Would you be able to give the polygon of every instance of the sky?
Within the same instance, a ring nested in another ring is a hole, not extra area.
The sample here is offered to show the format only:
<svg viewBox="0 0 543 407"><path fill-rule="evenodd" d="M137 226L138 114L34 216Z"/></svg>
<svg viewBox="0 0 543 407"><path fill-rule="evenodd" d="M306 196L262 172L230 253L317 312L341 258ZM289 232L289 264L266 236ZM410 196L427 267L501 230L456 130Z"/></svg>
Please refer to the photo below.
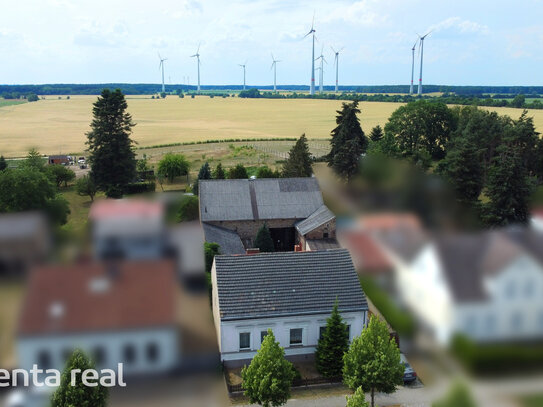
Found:
<svg viewBox="0 0 543 407"><path fill-rule="evenodd" d="M324 83L331 86L335 80L334 57L331 48L343 49L339 56L339 85L409 84L411 74L411 49L418 35L433 30L424 42L423 83L449 85L543 85L543 0L353 0L328 1L264 0L87 0L0 0L0 84L81 83L160 83L159 52L165 59L165 83L196 83L197 69L195 58L190 58L200 43L202 85L242 84L243 78L242 64L246 62L247 85L269 85L273 83L272 54L280 61L277 66L277 84L309 84L311 69L311 38L303 36L309 31L314 14L316 34L315 56L322 51L327 62L324 66ZM419 63L417 50L415 68L415 84L418 78Z"/></svg>

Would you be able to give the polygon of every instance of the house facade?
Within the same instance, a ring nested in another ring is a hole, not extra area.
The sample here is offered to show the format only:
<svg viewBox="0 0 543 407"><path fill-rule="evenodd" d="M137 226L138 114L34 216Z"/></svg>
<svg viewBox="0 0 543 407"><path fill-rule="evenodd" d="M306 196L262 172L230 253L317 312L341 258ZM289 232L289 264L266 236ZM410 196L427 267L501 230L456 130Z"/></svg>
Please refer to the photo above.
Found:
<svg viewBox="0 0 543 407"><path fill-rule="evenodd" d="M212 269L212 307L221 359L227 366L239 366L248 363L256 354L268 329L271 329L289 359L312 359L319 339L336 299L342 317L349 327L349 336L351 340L360 334L367 321L368 306L348 252L343 249L310 252L285 252L235 256L216 256Z"/></svg>
<svg viewBox="0 0 543 407"><path fill-rule="evenodd" d="M489 231L470 235L448 235L436 236L429 241L409 260L393 254L396 289L402 302L410 308L441 344L448 344L455 334L460 333L479 343L540 340L543 336L543 236L526 228Z"/></svg>
<svg viewBox="0 0 543 407"><path fill-rule="evenodd" d="M17 337L17 348L19 367L29 370L35 363L41 368L62 369L74 349L79 348L86 352L96 363L99 369L106 368L116 369L118 363L123 363L123 369L126 375L163 373L174 369L180 362L180 338L176 322L176 280L174 266L170 261L140 261L113 264L97 263L82 263L75 266L46 266L33 271L22 310Z"/></svg>

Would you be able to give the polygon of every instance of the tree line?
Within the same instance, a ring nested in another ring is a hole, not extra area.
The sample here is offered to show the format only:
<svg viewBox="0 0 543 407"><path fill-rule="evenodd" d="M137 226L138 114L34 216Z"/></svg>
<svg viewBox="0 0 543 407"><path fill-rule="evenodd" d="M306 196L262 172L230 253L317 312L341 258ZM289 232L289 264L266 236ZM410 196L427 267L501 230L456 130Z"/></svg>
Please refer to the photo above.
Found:
<svg viewBox="0 0 543 407"><path fill-rule="evenodd" d="M483 226L499 226L511 223L527 223L529 219L529 203L534 187L543 183L543 142L535 128L533 120L525 110L517 120L472 106L449 108L445 103L420 100L398 108L391 116L383 129L379 125L373 129L369 138L364 135L358 119L358 102L344 103L336 119L338 126L332 131L331 151L327 158L328 164L338 174L348 181L360 176L368 183L376 185L392 166L392 160L407 162L430 177L435 177L450 186L460 207L476 214Z"/></svg>

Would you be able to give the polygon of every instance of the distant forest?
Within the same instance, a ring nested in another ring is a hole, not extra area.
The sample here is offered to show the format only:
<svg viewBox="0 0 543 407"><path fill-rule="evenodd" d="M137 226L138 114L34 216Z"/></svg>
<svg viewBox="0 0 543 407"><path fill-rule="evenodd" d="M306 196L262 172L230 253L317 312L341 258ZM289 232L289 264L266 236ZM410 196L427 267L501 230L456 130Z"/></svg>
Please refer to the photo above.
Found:
<svg viewBox="0 0 543 407"><path fill-rule="evenodd" d="M104 88L114 89L119 88L126 95L146 94L150 95L160 93L160 84L137 84L115 83L105 83L103 84L53 84L31 85L0 85L0 95L10 99L13 94L25 95L31 93L39 95L99 95ZM424 93L442 92L462 96L467 96L483 98L490 95L508 98L521 94L529 98L536 98L543 94L543 86L458 86L424 85ZM340 86L338 91L343 92L370 93L409 93L409 85L369 85L367 86ZM176 84L170 84L165 86L168 93L191 93L196 91L196 86ZM243 90L241 85L211 85L209 86L201 86L201 91L223 91L227 90L236 91ZM308 91L310 87L303 85L281 85L279 89L290 91ZM263 90L272 90L273 86L253 86L247 88L255 88ZM334 90L334 86L325 86L324 90L328 92Z"/></svg>

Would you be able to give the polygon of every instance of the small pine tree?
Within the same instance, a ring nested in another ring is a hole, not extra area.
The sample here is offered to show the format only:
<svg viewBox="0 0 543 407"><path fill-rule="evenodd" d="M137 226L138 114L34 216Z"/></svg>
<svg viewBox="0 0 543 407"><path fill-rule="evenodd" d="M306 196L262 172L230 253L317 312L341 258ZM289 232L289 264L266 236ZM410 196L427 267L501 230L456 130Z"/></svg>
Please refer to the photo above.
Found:
<svg viewBox="0 0 543 407"><path fill-rule="evenodd" d="M347 326L342 319L338 309L338 302L336 298L331 314L327 321L326 328L320 339L319 339L315 355L317 371L325 377L338 377L342 375L343 361L343 354L349 350L349 338Z"/></svg>
<svg viewBox="0 0 543 407"><path fill-rule="evenodd" d="M245 396L249 397L251 403L256 403L264 407L274 407L284 405L290 397L290 390L295 373L293 365L284 358L284 350L276 340L271 329L268 329L268 332L264 339L260 348L248 367L244 367L241 373L243 381L242 385L243 387Z"/></svg>
<svg viewBox="0 0 543 407"><path fill-rule="evenodd" d="M312 161L305 134L303 134L297 141L295 145L290 150L288 159L284 162L282 173L283 177L310 177L312 174Z"/></svg>
<svg viewBox="0 0 543 407"><path fill-rule="evenodd" d="M71 406L86 407L106 407L107 403L108 393L107 389L98 383L97 387L90 387L83 384L81 377L83 373L76 373L76 386L71 386L71 376L73 370L78 369L82 372L88 369L94 369L94 365L86 355L80 350L75 350L70 357L61 376L61 383L57 390L52 394L51 403L51 407L67 407Z"/></svg>
<svg viewBox="0 0 543 407"><path fill-rule="evenodd" d="M198 175L197 179L194 183L192 189L192 190L195 195L199 195L199 180L203 180L201 179L207 180L212 178L210 167L208 163L209 162L205 162L200 169Z"/></svg>
<svg viewBox="0 0 543 407"><path fill-rule="evenodd" d="M7 163L3 155L1 155L0 158L0 171L2 171L6 169L7 167Z"/></svg>
<svg viewBox="0 0 543 407"><path fill-rule="evenodd" d="M365 394L362 388L363 387L358 387L355 392L352 396L346 396L347 402L346 407L369 407L369 403L365 400Z"/></svg>
<svg viewBox="0 0 543 407"><path fill-rule="evenodd" d="M375 391L390 394L396 390L396 386L403 382L404 366L401 362L399 350L395 341L390 337L386 323L381 321L377 317L372 316L368 326L362 332L360 336L354 339L343 359L343 381L350 389L354 390L361 387L364 392L371 392L371 406L374 407L374 399Z"/></svg>
<svg viewBox="0 0 543 407"><path fill-rule="evenodd" d="M226 177L226 175L221 163L219 163L215 169L213 173L213 179L225 179Z"/></svg>
<svg viewBox="0 0 543 407"><path fill-rule="evenodd" d="M254 246L260 249L260 252L274 252L275 250L274 243L270 233L269 229L266 224L265 224L260 227L258 231L254 242Z"/></svg>
<svg viewBox="0 0 543 407"><path fill-rule="evenodd" d="M383 130L380 125L376 125L371 131L370 136L371 141L376 142L380 141L383 137L384 135Z"/></svg>

